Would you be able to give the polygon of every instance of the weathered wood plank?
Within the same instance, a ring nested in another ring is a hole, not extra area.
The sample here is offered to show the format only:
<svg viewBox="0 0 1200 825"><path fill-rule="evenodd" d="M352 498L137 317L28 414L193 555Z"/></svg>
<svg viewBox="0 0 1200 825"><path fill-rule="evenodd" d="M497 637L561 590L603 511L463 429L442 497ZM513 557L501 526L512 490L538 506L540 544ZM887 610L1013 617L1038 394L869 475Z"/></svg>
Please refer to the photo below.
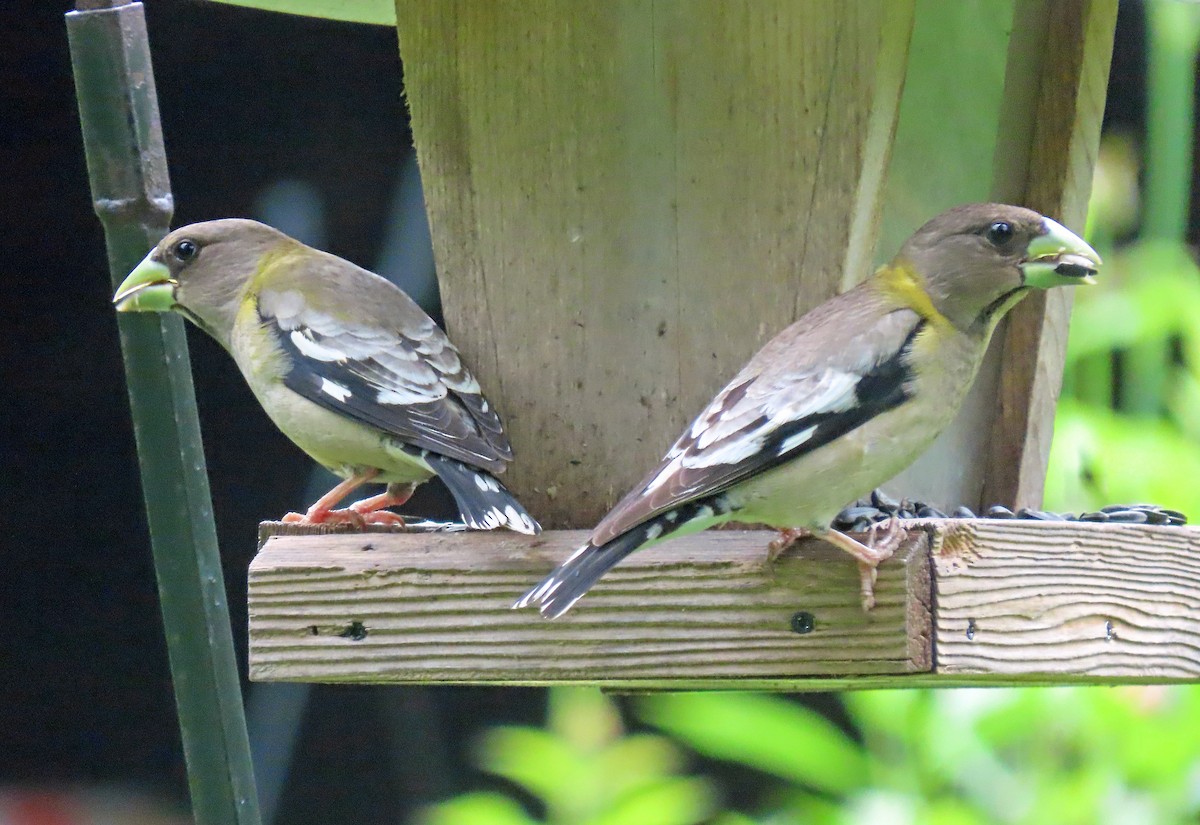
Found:
<svg viewBox="0 0 1200 825"><path fill-rule="evenodd" d="M736 0L623 0L607 3L563 3L552 0L397 0L397 24L415 140L421 165L447 325L506 422L518 458L505 481L548 527L593 525L666 449L684 425L767 338L842 287L845 271L869 263L874 243L881 180L888 161L915 0Z"/></svg>
<svg viewBox="0 0 1200 825"><path fill-rule="evenodd" d="M1012 200L1056 217L1077 231L1084 225L1103 116L1117 10L1117 0L1021 0L1017 4L1006 94L1009 109L1002 121L1002 134L1011 135L997 147L995 192L998 198ZM1065 356L1072 292L1066 288L1029 296L1013 310L997 334L999 373L989 386L995 387L990 447L984 470L983 503L1005 502L1014 507L1040 507Z"/></svg>
<svg viewBox="0 0 1200 825"><path fill-rule="evenodd" d="M859 607L856 567L847 556L818 541L802 542L769 565L764 551L773 534L760 531L716 531L630 558L607 575L577 610L556 621L543 620L533 611L511 611L512 601L585 538L584 532L551 532L538 538L476 533L454 535L387 533L271 537L250 567L250 667L252 679L379 682L522 682L777 678L817 675L904 673L928 669L930 661L930 601L927 538L919 532L900 555L881 569L875 611L866 616ZM813 616L812 632L798 633L792 618L802 610Z"/></svg>
<svg viewBox="0 0 1200 825"><path fill-rule="evenodd" d="M936 669L943 674L1069 675L1095 677L1200 678L1200 531L1194 528L979 520L958 522L939 531L932 542L936 585Z"/></svg>
<svg viewBox="0 0 1200 825"><path fill-rule="evenodd" d="M857 607L857 576L851 561L817 541L804 542L770 566L765 559L766 532L713 531L633 556L613 570L571 614L553 622L507 605L583 539L583 532L551 532L535 539L512 535L397 533L269 536L250 569L250 674L256 680L411 683L536 684L587 683L627 689L726 689L817 690L930 685L1196 681L1200 678L1200 528L978 520L913 522L911 543L881 569L876 610L867 617ZM811 633L797 634L791 622L802 611L815 617Z"/></svg>

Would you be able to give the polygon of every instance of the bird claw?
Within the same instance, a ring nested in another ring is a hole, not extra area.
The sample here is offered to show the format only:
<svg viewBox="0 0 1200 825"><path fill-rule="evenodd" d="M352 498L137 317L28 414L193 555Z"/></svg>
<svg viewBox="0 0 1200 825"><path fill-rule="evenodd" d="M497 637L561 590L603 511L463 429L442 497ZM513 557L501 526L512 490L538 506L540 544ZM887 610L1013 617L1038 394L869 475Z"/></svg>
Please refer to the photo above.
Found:
<svg viewBox="0 0 1200 825"><path fill-rule="evenodd" d="M767 551L768 563L773 564L785 550L798 540L807 536L811 535L809 531L803 528L786 528L780 530L779 536L768 544Z"/></svg>
<svg viewBox="0 0 1200 825"><path fill-rule="evenodd" d="M405 519L399 514L386 510L375 510L366 512L358 513L361 519L362 523L369 525L383 525L405 527L407 526Z"/></svg>
<svg viewBox="0 0 1200 825"><path fill-rule="evenodd" d="M856 561L860 576L860 588L863 610L868 613L875 605L874 586L876 582L878 565L892 557L907 536L907 531L901 524L899 520L894 517L883 523L872 525L868 531L866 543L861 542L848 535L832 529L819 534L822 539L850 554Z"/></svg>
<svg viewBox="0 0 1200 825"><path fill-rule="evenodd" d="M860 588L862 608L864 612L870 612L875 605L874 586L876 582L878 573L877 566L863 561L858 561L857 564L860 575Z"/></svg>
<svg viewBox="0 0 1200 825"><path fill-rule="evenodd" d="M885 521L872 524L868 531L867 541L864 546L872 554L868 557L858 559L862 604L864 612L870 612L875 605L874 586L877 580L879 564L891 558L907 537L907 531L901 524L900 520L894 516Z"/></svg>
<svg viewBox="0 0 1200 825"><path fill-rule="evenodd" d="M876 564L891 558L907 536L907 532L897 517L893 516L885 521L872 524L868 530L868 535L866 547L877 556ZM882 538L878 535L882 527L883 534Z"/></svg>

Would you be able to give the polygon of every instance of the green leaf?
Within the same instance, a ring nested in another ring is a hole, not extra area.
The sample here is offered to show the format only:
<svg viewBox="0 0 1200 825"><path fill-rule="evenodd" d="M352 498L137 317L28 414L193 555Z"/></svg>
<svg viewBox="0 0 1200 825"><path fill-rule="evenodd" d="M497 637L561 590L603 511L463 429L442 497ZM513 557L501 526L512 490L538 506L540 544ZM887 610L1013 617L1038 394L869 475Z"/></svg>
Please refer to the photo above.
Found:
<svg viewBox="0 0 1200 825"><path fill-rule="evenodd" d="M1085 510L1111 503L1150 502L1192 514L1200 513L1200 487L1194 483L1200 476L1200 444L1184 436L1176 427L1165 421L1142 417L1123 416L1107 411L1082 406L1065 399L1059 405L1045 490L1046 507L1053 510Z"/></svg>
<svg viewBox="0 0 1200 825"><path fill-rule="evenodd" d="M923 809L918 808L918 820L925 825L988 825L995 820L962 800L951 798L942 798L926 802Z"/></svg>
<svg viewBox="0 0 1200 825"><path fill-rule="evenodd" d="M843 701L847 711L858 726L865 733L869 730L874 733L885 733L892 736L902 737L908 727L908 720L922 691L909 689L898 690L871 690L849 693L844 696Z"/></svg>
<svg viewBox="0 0 1200 825"><path fill-rule="evenodd" d="M484 792L463 794L448 801L425 808L417 815L416 820L420 825L537 825L537 820L532 819L519 804L500 794Z"/></svg>
<svg viewBox="0 0 1200 825"><path fill-rule="evenodd" d="M549 696L548 727L580 752L594 752L622 736L623 730L620 714L614 703L597 688L559 688L551 691Z"/></svg>
<svg viewBox="0 0 1200 825"><path fill-rule="evenodd" d="M688 693L647 697L638 705L641 717L678 737L700 752L713 757L741 763L792 781L828 792L845 793L865 782L866 759L859 747L834 725L812 710L778 697L752 694Z"/></svg>
<svg viewBox="0 0 1200 825"><path fill-rule="evenodd" d="M649 786L623 797L600 814L587 821L589 825L642 825L647 822L656 825L690 825L706 820L715 807L715 796L709 783L705 779L691 778L671 778L658 781Z"/></svg>
<svg viewBox="0 0 1200 825"><path fill-rule="evenodd" d="M676 746L665 737L649 734L628 735L615 742L594 758L591 768L592 773L607 778L607 785L612 795L620 795L674 773L682 767L682 755Z"/></svg>
<svg viewBox="0 0 1200 825"><path fill-rule="evenodd" d="M711 825L762 825L757 821L746 815L736 811L724 811L716 816L711 822Z"/></svg>
<svg viewBox="0 0 1200 825"><path fill-rule="evenodd" d="M1181 335L1188 339L1200 338L1194 319L1200 311L1200 271L1184 244L1161 241L1142 241L1108 256L1096 286L1077 289L1070 327L1067 357L1070 364L1086 357L1153 341L1162 341L1172 336Z"/></svg>
<svg viewBox="0 0 1200 825"><path fill-rule="evenodd" d="M392 26L396 26L396 18L394 0L216 0L218 2L276 12L350 22Z"/></svg>
<svg viewBox="0 0 1200 825"><path fill-rule="evenodd" d="M556 804L562 797L571 795L576 786L587 774L588 766L583 758L561 738L542 730L528 727L502 726L487 731L476 746L476 761L482 769L503 777L519 785L548 804Z"/></svg>

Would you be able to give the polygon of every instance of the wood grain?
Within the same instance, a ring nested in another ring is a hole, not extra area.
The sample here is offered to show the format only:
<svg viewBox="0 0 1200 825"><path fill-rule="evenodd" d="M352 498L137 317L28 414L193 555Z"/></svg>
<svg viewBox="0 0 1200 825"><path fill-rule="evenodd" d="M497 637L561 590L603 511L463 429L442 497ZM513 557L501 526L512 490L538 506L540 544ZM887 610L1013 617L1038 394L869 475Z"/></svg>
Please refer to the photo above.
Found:
<svg viewBox="0 0 1200 825"><path fill-rule="evenodd" d="M566 617L548 622L531 610L511 611L510 603L586 537L582 531L549 532L538 538L478 533L450 535L392 533L270 536L249 571L250 673L255 680L547 684L570 681L590 683L765 680L824 675L901 674L930 668L930 592L927 537L918 530L900 554L880 568L876 609L868 616L859 607L856 565L844 554L816 540L801 542L770 565L764 549L774 534L758 531L714 531L635 555L617 567ZM815 626L805 635L792 630L793 615L810 612Z"/></svg>
<svg viewBox="0 0 1200 825"><path fill-rule="evenodd" d="M1005 139L997 146L995 191L997 199L1012 200L1054 217L1077 231L1083 231L1100 134L1117 10L1117 0L1021 0L1017 4L1006 89L1006 113L1001 124ZM989 454L984 475L983 502L1040 507L1053 429L1054 413L1061 385L1072 296L1070 289L1057 289L1031 295L1014 309L997 333L999 377L996 387Z"/></svg>
<svg viewBox="0 0 1200 825"><path fill-rule="evenodd" d="M801 4L784 0L626 0L597 4L528 0L396 1L407 96L424 183L447 325L506 422L518 458L505 481L548 527L593 525L656 460L705 403L770 336L842 287L846 269L869 263L912 21L913 0L813 0Z"/></svg>
<svg viewBox="0 0 1200 825"><path fill-rule="evenodd" d="M954 523L938 532L932 544L936 595L936 667L939 674L1019 675L1023 678L1055 676L1152 679L1200 679L1200 530L1194 528L979 520Z"/></svg>
<svg viewBox="0 0 1200 825"><path fill-rule="evenodd" d="M1200 681L1200 528L981 520L911 522L909 545L881 568L876 611L865 616L858 607L856 570L847 558L818 541L802 542L770 566L763 551L771 533L712 531L634 555L617 567L566 617L553 621L509 608L510 603L585 537L581 531L552 531L534 539L509 534L322 534L288 525L289 535L268 535L249 572L249 673L254 680L485 684L589 684L636 690L703 689L821 690L871 687ZM791 619L803 610L815 617L812 633L794 633Z"/></svg>

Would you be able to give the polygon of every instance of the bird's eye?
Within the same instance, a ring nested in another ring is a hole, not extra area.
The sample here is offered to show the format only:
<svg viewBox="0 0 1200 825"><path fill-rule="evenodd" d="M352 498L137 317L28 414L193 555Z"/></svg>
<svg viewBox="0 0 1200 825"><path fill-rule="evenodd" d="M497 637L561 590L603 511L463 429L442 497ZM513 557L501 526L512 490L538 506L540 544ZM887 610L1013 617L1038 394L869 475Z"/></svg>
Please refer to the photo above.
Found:
<svg viewBox="0 0 1200 825"><path fill-rule="evenodd" d="M987 228L986 233L987 240L995 246L1000 247L1005 245L1012 239L1014 232L1013 228L1010 223L1003 221L998 221L993 223Z"/></svg>
<svg viewBox="0 0 1200 825"><path fill-rule="evenodd" d="M195 242L188 239L182 239L174 244L171 251L173 256L180 261L185 263L194 259L197 255L199 251L199 246Z"/></svg>

